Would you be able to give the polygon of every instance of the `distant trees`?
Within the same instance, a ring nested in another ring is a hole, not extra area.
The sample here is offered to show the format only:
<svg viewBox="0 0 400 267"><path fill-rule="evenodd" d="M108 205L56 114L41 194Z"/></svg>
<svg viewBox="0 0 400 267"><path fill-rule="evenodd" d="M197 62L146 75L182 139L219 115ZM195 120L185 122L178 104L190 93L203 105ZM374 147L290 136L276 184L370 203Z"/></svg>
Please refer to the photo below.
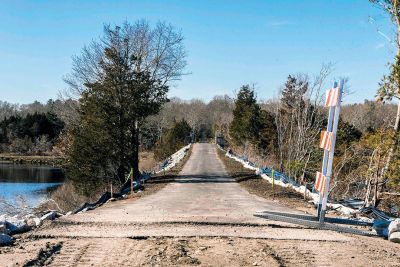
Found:
<svg viewBox="0 0 400 267"><path fill-rule="evenodd" d="M71 88L71 92L78 94L80 98L79 122L72 132L74 143L69 155L70 159L68 169L69 178L82 184L93 184L93 180L101 181L116 180L122 183L125 181L125 175L132 167L136 179L139 175L139 157L140 129L147 117L158 113L164 103L168 101L167 95L169 82L180 78L185 64L185 51L182 44L183 38L173 27L164 23L159 23L152 29L146 21L139 21L133 24L125 23L120 27L104 26L104 35L99 42L93 42L90 46L83 49L81 57L74 57L72 73L65 79Z"/></svg>
<svg viewBox="0 0 400 267"><path fill-rule="evenodd" d="M155 158L159 160L163 160L167 158L178 150L185 145L191 142L192 129L188 123L183 119L179 121L174 123L171 128L167 130L160 140L155 148Z"/></svg>
<svg viewBox="0 0 400 267"><path fill-rule="evenodd" d="M11 116L16 115L17 115L18 111L18 105L9 103L4 101L0 101L0 120L2 120Z"/></svg>
<svg viewBox="0 0 400 267"><path fill-rule="evenodd" d="M367 100L365 100L364 103L360 103L350 104L342 106L341 117L343 121L347 122L355 127L362 132L366 132L370 130L381 128L386 128L391 127L394 125L396 114L396 105L391 103L385 103Z"/></svg>
<svg viewBox="0 0 400 267"><path fill-rule="evenodd" d="M12 104L4 101L0 101L0 121L8 118L12 116L19 116L23 118L29 114L33 114L38 113L38 114L49 113L55 114L58 118L64 122L67 128L77 117L76 114L75 109L78 103L77 101L70 99L61 100L61 99L54 100L50 99L46 103L42 103L35 101L29 104Z"/></svg>
<svg viewBox="0 0 400 267"><path fill-rule="evenodd" d="M221 132L228 135L228 131L229 125L232 119L232 112L234 105L233 99L226 95L216 96L208 103L198 99L188 100L182 100L178 98L173 98L168 102L163 104L159 113L146 118L142 122L139 129L140 150L154 150L157 144L160 140L177 121L185 120L189 125L193 127L190 134L195 142L203 137L208 139L213 137L215 132ZM74 138L71 130L75 130L81 126L80 113L83 109L79 101L71 99L59 99L55 100L50 100L45 103L36 102L21 105L4 102L0 102L0 115L4 118L9 118L12 116L18 116L22 118L42 111L51 113L56 115L59 120L64 123L64 127L57 138L50 142L53 144L52 151L60 155L65 155L71 147ZM20 139L16 144L25 144L29 147L34 146L34 141ZM8 147L10 143L6 140L4 146L8 152ZM25 151L23 148L18 150ZM190 125L189 120L193 123Z"/></svg>
<svg viewBox="0 0 400 267"><path fill-rule="evenodd" d="M160 140L164 134L175 122L184 119L189 124L192 129L192 133L193 141L197 141L201 139L206 139L213 138L216 132L222 132L227 134L230 122L232 119L232 112L234 104L232 99L226 95L222 96L216 96L208 103L198 99L186 100L182 100L178 98L172 98L169 102L164 104L159 114L149 117L146 121L147 127L152 128L151 139L154 140L156 134ZM152 141L147 138L149 145Z"/></svg>
<svg viewBox="0 0 400 267"><path fill-rule="evenodd" d="M13 115L5 119L0 122L0 141L3 145L3 151L8 152L29 153L34 154L38 154L46 152L49 152L63 129L65 124L53 113L48 112L46 113L38 113L28 114L24 117L17 115Z"/></svg>
<svg viewBox="0 0 400 267"><path fill-rule="evenodd" d="M210 114L209 118L212 125L213 133L221 133L227 136L229 131L229 126L233 118L234 101L227 95L221 96L215 96L207 105L207 110Z"/></svg>

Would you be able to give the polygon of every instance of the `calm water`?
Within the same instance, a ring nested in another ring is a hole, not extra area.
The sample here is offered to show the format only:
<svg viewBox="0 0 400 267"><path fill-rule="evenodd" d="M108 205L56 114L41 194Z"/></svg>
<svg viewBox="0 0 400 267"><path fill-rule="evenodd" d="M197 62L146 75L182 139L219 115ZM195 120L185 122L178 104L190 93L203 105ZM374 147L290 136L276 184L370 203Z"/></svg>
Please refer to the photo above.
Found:
<svg viewBox="0 0 400 267"><path fill-rule="evenodd" d="M45 199L49 191L63 183L64 177L62 169L44 166L22 165L17 165L5 163L0 163L0 197L14 204L19 196L24 198L30 206L34 206L44 199ZM2 213L0 205L0 214Z"/></svg>

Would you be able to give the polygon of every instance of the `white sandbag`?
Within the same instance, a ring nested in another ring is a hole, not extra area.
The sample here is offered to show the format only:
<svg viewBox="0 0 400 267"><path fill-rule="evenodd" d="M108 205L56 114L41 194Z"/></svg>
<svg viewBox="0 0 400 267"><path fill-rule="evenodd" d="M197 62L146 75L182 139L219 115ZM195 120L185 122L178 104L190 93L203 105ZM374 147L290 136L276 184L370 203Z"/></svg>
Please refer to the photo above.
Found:
<svg viewBox="0 0 400 267"><path fill-rule="evenodd" d="M392 233L396 232L400 232L400 219L397 219L395 220L390 223L388 228L389 232L389 237Z"/></svg>
<svg viewBox="0 0 400 267"><path fill-rule="evenodd" d="M50 211L50 212L44 215L40 218L41 221L48 220L53 220L57 218L57 216L58 216L56 211Z"/></svg>
<svg viewBox="0 0 400 267"><path fill-rule="evenodd" d="M393 233L389 235L389 241L396 243L400 243L400 232L393 232Z"/></svg>

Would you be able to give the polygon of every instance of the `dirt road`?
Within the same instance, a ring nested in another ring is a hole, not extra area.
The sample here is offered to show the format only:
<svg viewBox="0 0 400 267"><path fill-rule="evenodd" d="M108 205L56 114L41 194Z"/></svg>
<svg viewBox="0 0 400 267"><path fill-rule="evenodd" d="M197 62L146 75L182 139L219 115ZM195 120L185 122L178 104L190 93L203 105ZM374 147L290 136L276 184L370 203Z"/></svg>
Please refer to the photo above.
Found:
<svg viewBox="0 0 400 267"><path fill-rule="evenodd" d="M400 264L399 246L381 239L348 235L327 231L315 230L288 224L260 219L253 216L254 212L262 210L273 210L297 212L276 203L250 194L229 177L216 153L216 148L210 144L195 144L190 158L184 167L179 178L156 193L136 200L125 200L111 203L92 211L64 218L44 226L19 240L16 246L0 249L0 265L12 265L24 263L28 265L79 266L94 266L117 265L136 266L141 265L166 266L170 265L233 266L396 266Z"/></svg>

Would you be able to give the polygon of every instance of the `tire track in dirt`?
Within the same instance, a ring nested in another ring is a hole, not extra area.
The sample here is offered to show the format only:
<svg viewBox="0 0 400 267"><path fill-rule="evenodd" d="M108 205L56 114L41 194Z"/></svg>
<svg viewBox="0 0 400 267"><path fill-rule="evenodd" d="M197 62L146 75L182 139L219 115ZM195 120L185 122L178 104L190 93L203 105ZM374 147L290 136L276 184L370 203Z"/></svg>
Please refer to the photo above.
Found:
<svg viewBox="0 0 400 267"><path fill-rule="evenodd" d="M291 241L285 240L271 240L268 245L280 259L284 266L344 266L400 266L400 253L395 251L399 248L390 244L385 245L385 240L375 239L375 242L370 238L363 237L358 240L340 243L332 242L310 241L305 241L295 240ZM364 243L368 243L367 247Z"/></svg>
<svg viewBox="0 0 400 267"><path fill-rule="evenodd" d="M399 246L380 239L362 238L344 242L288 240L273 240L254 238L222 237L172 237L134 238L90 238L32 239L30 242L26 240L16 244L14 249L9 248L6 256L1 251L5 249L0 247L0 257L1 266L71 266L195 266L286 266L290 267L333 266L399 266L400 258ZM1 261L3 256L8 257L7 261ZM19 249L22 245L26 249Z"/></svg>
<svg viewBox="0 0 400 267"><path fill-rule="evenodd" d="M46 247L41 248L34 259L25 262L23 266L29 267L30 266L42 266L50 263L54 254L58 253L62 247L62 242L54 243L47 242L45 246Z"/></svg>
<svg viewBox="0 0 400 267"><path fill-rule="evenodd" d="M285 266L315 266L316 261L316 254L311 250L307 248L308 249L301 249L296 246L292 244L287 243L277 249L275 247L274 252L274 254L278 256L282 265ZM326 264L323 263L322 262L320 266L331 266Z"/></svg>
<svg viewBox="0 0 400 267"><path fill-rule="evenodd" d="M69 240L64 243L63 249L60 250L58 254L54 256L51 266L57 266L61 267L66 266L124 266L128 264L134 264L133 259L137 259L137 255L135 255L135 246L126 239L116 239L109 238L105 239L89 239Z"/></svg>

